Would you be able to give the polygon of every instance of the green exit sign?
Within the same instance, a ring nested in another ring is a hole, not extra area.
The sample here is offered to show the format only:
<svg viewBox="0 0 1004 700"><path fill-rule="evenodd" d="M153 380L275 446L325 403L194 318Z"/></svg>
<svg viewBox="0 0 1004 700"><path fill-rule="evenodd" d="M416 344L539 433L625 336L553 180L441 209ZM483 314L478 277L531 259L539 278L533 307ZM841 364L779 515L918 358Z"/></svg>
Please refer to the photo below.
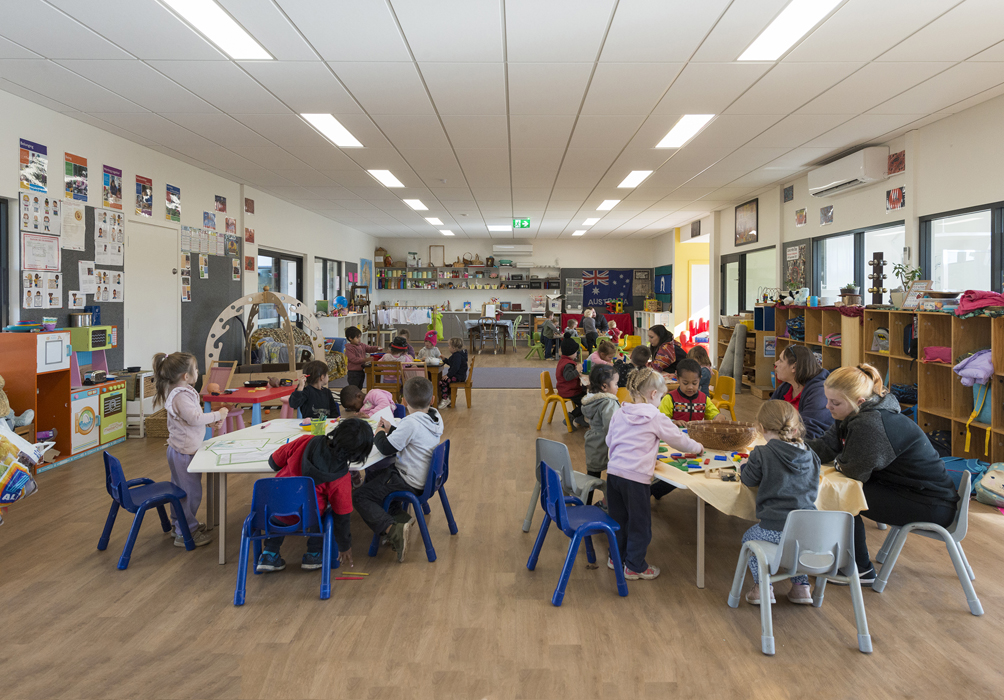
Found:
<svg viewBox="0 0 1004 700"><path fill-rule="evenodd" d="M528 229L530 226L530 218L524 218L522 219L513 219L513 228L516 229L521 229L519 228Z"/></svg>

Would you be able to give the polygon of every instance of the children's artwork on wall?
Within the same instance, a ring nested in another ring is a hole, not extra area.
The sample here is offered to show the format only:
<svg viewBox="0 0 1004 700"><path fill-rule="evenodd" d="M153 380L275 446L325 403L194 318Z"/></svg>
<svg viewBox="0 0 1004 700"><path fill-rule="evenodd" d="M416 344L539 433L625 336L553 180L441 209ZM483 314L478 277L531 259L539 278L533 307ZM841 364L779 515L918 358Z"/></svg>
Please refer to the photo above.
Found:
<svg viewBox="0 0 1004 700"><path fill-rule="evenodd" d="M254 244L255 240L255 231L253 228L249 228L245 227L245 243Z"/></svg>
<svg viewBox="0 0 1004 700"><path fill-rule="evenodd" d="M216 229L216 215L214 212L210 212L206 211L208 212L204 212L203 223L203 227L215 231Z"/></svg>
<svg viewBox="0 0 1004 700"><path fill-rule="evenodd" d="M122 170L104 164L103 169L103 195L102 199L104 207L117 210L122 210Z"/></svg>
<svg viewBox="0 0 1004 700"><path fill-rule="evenodd" d="M60 214L62 206L57 198L43 194L23 192L19 198L20 206L19 227L21 231L27 231L57 236L61 235L61 218Z"/></svg>
<svg viewBox="0 0 1004 700"><path fill-rule="evenodd" d="M887 174L892 175L900 173L905 171L905 150L888 155L887 164Z"/></svg>
<svg viewBox="0 0 1004 700"><path fill-rule="evenodd" d="M899 210L905 207L905 187L901 187L886 191L886 212L889 212Z"/></svg>
<svg viewBox="0 0 1004 700"><path fill-rule="evenodd" d="M80 291L84 294L95 294L96 290L95 261L80 260L78 263L78 284Z"/></svg>
<svg viewBox="0 0 1004 700"><path fill-rule="evenodd" d="M794 196L794 185L790 185L783 188L783 202L786 203L794 200Z"/></svg>
<svg viewBox="0 0 1004 700"><path fill-rule="evenodd" d="M795 215L795 219L796 227L801 227L806 225L807 221L807 212L805 208L796 210Z"/></svg>
<svg viewBox="0 0 1004 700"><path fill-rule="evenodd" d="M24 139L20 139L20 156L19 185L20 189L43 193L47 193L47 147Z"/></svg>
<svg viewBox="0 0 1004 700"><path fill-rule="evenodd" d="M68 199L86 202L88 193L88 176L87 159L65 152L64 157L65 172L64 177L64 185L65 197Z"/></svg>
<svg viewBox="0 0 1004 700"><path fill-rule="evenodd" d="M829 225L833 223L833 205L828 205L820 209L820 226L824 226Z"/></svg>
<svg viewBox="0 0 1004 700"><path fill-rule="evenodd" d="M152 217L152 202L153 198L152 189L152 179L136 175L136 193L135 214L139 216L148 217Z"/></svg>
<svg viewBox="0 0 1004 700"><path fill-rule="evenodd" d="M232 261L232 279L236 281L241 279L241 267L239 259L234 258Z"/></svg>
<svg viewBox="0 0 1004 700"><path fill-rule="evenodd" d="M215 195L215 212L227 213L226 198L219 195Z"/></svg>
<svg viewBox="0 0 1004 700"><path fill-rule="evenodd" d="M167 183L166 188L166 212L165 216L167 220L175 222L180 222L181 212L181 199L180 188Z"/></svg>
<svg viewBox="0 0 1004 700"><path fill-rule="evenodd" d="M83 310L86 304L86 296L82 291L76 290L68 291L68 308L72 310Z"/></svg>
<svg viewBox="0 0 1004 700"><path fill-rule="evenodd" d="M784 280L784 290L800 289L808 286L807 268L809 241L799 241L785 244Z"/></svg>
<svg viewBox="0 0 1004 700"><path fill-rule="evenodd" d="M244 199L245 207L245 213L247 214L254 215L255 212L254 209L255 204L253 199L246 198Z"/></svg>
<svg viewBox="0 0 1004 700"><path fill-rule="evenodd" d="M463 303L463 310L468 312L472 310L472 302L468 301L464 302Z"/></svg>
<svg viewBox="0 0 1004 700"><path fill-rule="evenodd" d="M52 271L60 271L60 253L59 238L42 234L22 233L21 266L23 270Z"/></svg>
<svg viewBox="0 0 1004 700"><path fill-rule="evenodd" d="M231 234L236 234L236 219L227 217L225 219L225 232Z"/></svg>
<svg viewBox="0 0 1004 700"><path fill-rule="evenodd" d="M191 302L191 277L182 277L182 285L181 302Z"/></svg>
<svg viewBox="0 0 1004 700"><path fill-rule="evenodd" d="M735 245L738 246L757 242L758 238L758 199L755 199L735 207Z"/></svg>
<svg viewBox="0 0 1004 700"><path fill-rule="evenodd" d="M199 279L209 279L209 266L208 255L200 254L199 257Z"/></svg>
<svg viewBox="0 0 1004 700"><path fill-rule="evenodd" d="M373 265L372 260L361 258L359 266L359 280L358 284L365 286L371 286L371 282L373 278Z"/></svg>
<svg viewBox="0 0 1004 700"><path fill-rule="evenodd" d="M180 259L180 275L183 277L191 277L191 253L182 253Z"/></svg>
<svg viewBox="0 0 1004 700"><path fill-rule="evenodd" d="M255 272L255 258L252 256L244 256L244 270L246 271Z"/></svg>

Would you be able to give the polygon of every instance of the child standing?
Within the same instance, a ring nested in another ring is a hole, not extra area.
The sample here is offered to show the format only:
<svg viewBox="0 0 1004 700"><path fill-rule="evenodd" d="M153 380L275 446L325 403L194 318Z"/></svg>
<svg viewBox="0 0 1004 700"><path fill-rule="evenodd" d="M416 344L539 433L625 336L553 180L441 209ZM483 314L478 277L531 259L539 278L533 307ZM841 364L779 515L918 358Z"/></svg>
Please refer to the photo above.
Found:
<svg viewBox="0 0 1004 700"><path fill-rule="evenodd" d="M712 374L713 365L706 349L700 345L695 345L688 353L687 357L696 361L701 368L700 375L700 391L709 395L710 382Z"/></svg>
<svg viewBox="0 0 1004 700"><path fill-rule="evenodd" d="M619 344L621 338L624 333L618 329L615 321L612 320L608 322L608 326L607 333L611 338L615 344Z"/></svg>
<svg viewBox="0 0 1004 700"><path fill-rule="evenodd" d="M613 361L617 354L617 346L605 339L600 341L596 351L589 355L587 359L591 367L593 364L606 365L612 365Z"/></svg>
<svg viewBox="0 0 1004 700"><path fill-rule="evenodd" d="M373 448L373 431L367 422L357 419L349 419L340 422L331 435L321 436L304 435L284 445L274 452L268 461L270 467L277 472L276 477L308 476L314 480L318 511L322 516L330 505L334 516L334 538L339 550L338 561L352 566L350 520L352 509L352 488L348 464L365 461ZM285 537L279 536L264 540L261 555L256 565L256 572L273 572L285 569L285 562L280 555L280 549ZM307 551L302 557L301 568L309 571L322 568L323 537L319 536L307 539Z"/></svg>
<svg viewBox="0 0 1004 700"><path fill-rule="evenodd" d="M442 356L440 351L437 346L438 342L438 337L436 331L430 330L425 335L423 348L419 352L416 359L422 361L434 360L431 364L438 364L441 360Z"/></svg>
<svg viewBox="0 0 1004 700"><path fill-rule="evenodd" d="M357 327L353 326L346 329L346 337L348 341L346 346L347 368L347 380L349 384L362 389L365 383L365 367L369 365L368 353L381 352L383 348L362 344L362 331Z"/></svg>
<svg viewBox="0 0 1004 700"><path fill-rule="evenodd" d="M588 353L593 353L598 336L597 328L593 310L590 308L584 310L582 318L582 327L584 334L584 347Z"/></svg>
<svg viewBox="0 0 1004 700"><path fill-rule="evenodd" d="M640 345L632 349L628 363L621 359L614 361L614 366L617 368L619 376L619 387L626 387L627 381L630 375L636 370L647 366L651 358L651 351L647 345Z"/></svg>
<svg viewBox="0 0 1004 700"><path fill-rule="evenodd" d="M756 540L779 544L788 513L794 510L815 510L820 472L820 458L803 443L804 427L798 412L791 404L780 400L769 400L762 405L757 416L760 431L767 443L754 448L740 474L741 482L749 488L758 487L756 514L759 521L743 535L742 542ZM787 597L792 603L804 605L813 603L806 575L791 578L791 588ZM750 557L749 567L753 575L753 587L746 596L747 602L759 606L761 597L758 567L755 557ZM774 602L773 584L770 586L770 601Z"/></svg>
<svg viewBox="0 0 1004 700"><path fill-rule="evenodd" d="M607 473L607 502L610 516L620 525L616 539L624 564L624 577L631 580L656 578L661 571L646 562L647 547L651 540L651 519L650 486L653 477L660 439L671 447L686 453L703 453L703 446L683 434L671 420L660 413L658 406L666 391L665 381L660 374L647 367L634 372L627 384L635 404L624 404L611 418L606 440L609 450ZM608 568L613 568L612 560L608 557Z"/></svg>
<svg viewBox="0 0 1004 700"><path fill-rule="evenodd" d="M615 368L609 365L600 364L593 367L589 375L589 392L582 402L583 415L589 426L585 434L585 451L587 475L599 478L607 467L608 459L608 450L606 439L611 419L620 408L620 403L616 396L618 379L618 374ZM592 494L588 497L591 503Z"/></svg>
<svg viewBox="0 0 1004 700"><path fill-rule="evenodd" d="M395 403L391 394L385 390L375 389L364 391L353 385L348 385L340 393L340 401L343 408L348 412L360 414L366 417L371 417L384 408L389 407L393 409Z"/></svg>
<svg viewBox="0 0 1004 700"><path fill-rule="evenodd" d="M700 390L701 369L695 360L685 358L678 363L676 370L679 387L666 395L659 407L660 411L678 424L692 421L705 420L718 420L720 413L706 394Z"/></svg>
<svg viewBox="0 0 1004 700"><path fill-rule="evenodd" d="M324 411L327 418L335 418L339 416L339 409L328 386L329 377L327 364L322 361L311 361L304 366L303 370L304 374L300 377L297 388L289 397L289 406L293 409L298 409L303 418L314 418L319 417L318 411Z"/></svg>
<svg viewBox="0 0 1004 700"><path fill-rule="evenodd" d="M577 341L566 332L561 342L560 347L561 356L556 367L556 387L558 395L573 401L574 409L570 416L573 428L583 427L584 423L582 416L581 402L586 393L580 379L580 369L577 363L578 354L580 347Z"/></svg>
<svg viewBox="0 0 1004 700"><path fill-rule="evenodd" d="M188 472L188 467L204 439L206 426L225 420L229 410L225 407L210 413L203 412L201 398L192 385L198 380L198 369L196 359L192 354L176 352L169 355L158 353L153 357L153 367L156 380L156 404L163 404L167 412L168 440L167 458L171 473L171 482L185 491L186 497L181 502L187 524L196 546L208 545L212 538L205 532L205 525L198 522L197 514L202 498L202 474ZM185 547L180 522L174 522L174 546ZM176 515L171 508L172 519Z"/></svg>
<svg viewBox="0 0 1004 700"><path fill-rule="evenodd" d="M545 360L555 359L554 347L556 339L558 335L558 329L553 320L554 312L549 309L545 314L545 319L540 331L540 335L544 348L544 356Z"/></svg>
<svg viewBox="0 0 1004 700"><path fill-rule="evenodd" d="M450 355L443 360L448 369L445 375L441 373L439 382L440 386L441 400L438 407L441 410L451 406L450 389L450 383L466 383L468 372L468 355L464 347L463 340L459 337L452 337L448 345Z"/></svg>

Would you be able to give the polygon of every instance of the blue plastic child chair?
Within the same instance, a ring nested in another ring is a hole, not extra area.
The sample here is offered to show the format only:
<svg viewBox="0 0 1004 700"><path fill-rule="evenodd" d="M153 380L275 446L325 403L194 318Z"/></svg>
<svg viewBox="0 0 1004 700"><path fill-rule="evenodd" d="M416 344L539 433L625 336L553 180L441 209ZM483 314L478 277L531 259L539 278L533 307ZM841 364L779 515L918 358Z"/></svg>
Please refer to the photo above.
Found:
<svg viewBox="0 0 1004 700"><path fill-rule="evenodd" d="M311 477L265 478L257 480L254 485L250 512L242 527L237 580L233 603L236 607L245 603L246 583L250 543L254 541L254 564L261 556L262 540L273 537L292 535L310 537L323 536L320 599L325 600L330 599L330 570L339 566L338 558L332 556L333 536L333 515L329 509L322 520L318 511L315 483ZM296 517L296 522L286 525L274 519Z"/></svg>
<svg viewBox="0 0 1004 700"><path fill-rule="evenodd" d="M393 417L396 419L404 419L407 415L407 409L404 405L395 403L393 410Z"/></svg>
<svg viewBox="0 0 1004 700"><path fill-rule="evenodd" d="M557 587L552 597L552 605L561 606L565 591L578 551L580 543L584 538L588 563L596 562L591 535L596 534L606 534L611 558L616 576L618 594L623 597L629 595L615 533L620 527L612 518L596 506L583 505L581 500L573 496L564 496L558 473L541 460L539 464L541 489L541 503L545 515L527 565L528 570L534 570L550 524L554 522L571 540Z"/></svg>
<svg viewBox="0 0 1004 700"><path fill-rule="evenodd" d="M418 522L426 550L428 562L434 562L437 556L429 534L425 515L430 512L429 501L438 491L448 523L451 535L456 535L458 531L444 487L449 474L449 439L436 448L433 453L423 494L417 495L410 491L401 491L393 492L384 499L383 508L387 511L393 502L403 502L406 510L409 503L414 506L415 516ZM375 533L369 551L369 556L376 556L379 547L380 533Z"/></svg>
<svg viewBox="0 0 1004 700"><path fill-rule="evenodd" d="M100 552L106 550L118 511L120 507L135 515L125 546L119 560L117 568L124 571L128 566L132 551L146 511L155 507L158 511L164 532L169 532L172 528L164 507L169 503L174 510L175 517L183 530L186 549L190 551L196 548L187 524L187 519L179 501L187 496L185 491L169 482L156 482L147 478L141 478L126 480L120 461L106 451L103 453L106 475L106 488L113 501L97 548Z"/></svg>

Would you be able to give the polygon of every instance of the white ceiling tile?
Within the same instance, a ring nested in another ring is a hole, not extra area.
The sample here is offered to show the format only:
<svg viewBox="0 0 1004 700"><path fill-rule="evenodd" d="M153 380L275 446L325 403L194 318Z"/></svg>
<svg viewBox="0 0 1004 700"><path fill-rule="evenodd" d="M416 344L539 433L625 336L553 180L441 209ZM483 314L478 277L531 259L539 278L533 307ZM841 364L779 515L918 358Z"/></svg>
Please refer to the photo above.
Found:
<svg viewBox="0 0 1004 700"><path fill-rule="evenodd" d="M501 8L499 0L472 3L468 0L443 0L433 3L422 0L393 0L393 7L413 53L418 61L456 61L501 62L503 58ZM443 31L445 27L463 27L462 31Z"/></svg>
<svg viewBox="0 0 1004 700"><path fill-rule="evenodd" d="M794 149L767 164L766 169L785 170L796 170L814 165L823 158L831 153L833 149L829 147L820 147L803 147Z"/></svg>
<svg viewBox="0 0 1004 700"><path fill-rule="evenodd" d="M870 114L909 114L924 115L938 111L970 96L1004 83L1004 70L1000 64L975 62L968 62L959 64L943 72L870 110Z"/></svg>
<svg viewBox="0 0 1004 700"><path fill-rule="evenodd" d="M434 186L467 189L464 180L462 171L452 150L448 149L407 149L399 151L415 173L421 177L427 186ZM445 185L440 181L444 179L448 182Z"/></svg>
<svg viewBox="0 0 1004 700"><path fill-rule="evenodd" d="M771 68L771 64L759 63L689 63L679 75L665 96L656 107L655 114L681 115L686 114L720 114L762 76Z"/></svg>
<svg viewBox="0 0 1004 700"><path fill-rule="evenodd" d="M744 170L748 172L784 155L791 149L786 147L764 148L744 147L734 152L717 163L716 166L726 170Z"/></svg>
<svg viewBox="0 0 1004 700"><path fill-rule="evenodd" d="M509 83L510 113L515 114L533 115L538 114L577 114L584 94L591 70L591 64L555 63L519 64L509 63Z"/></svg>
<svg viewBox="0 0 1004 700"><path fill-rule="evenodd" d="M726 147L738 147L746 144L775 125L782 119L783 115L776 114L752 115L733 115L728 114L716 116L685 148Z"/></svg>
<svg viewBox="0 0 1004 700"><path fill-rule="evenodd" d="M42 0L23 0L13 3L4 3L3 25L0 29L1 34L36 53L53 59L72 58L111 59L126 59L131 58L126 52L88 28ZM87 14L86 8L78 6L75 11L85 10L83 14Z"/></svg>
<svg viewBox="0 0 1004 700"><path fill-rule="evenodd" d="M515 114L510 117L511 143L513 148L565 148L575 120L575 115L519 115Z"/></svg>
<svg viewBox="0 0 1004 700"><path fill-rule="evenodd" d="M357 0L276 0L278 4L326 61L409 61L410 57L387 3L383 2L361 2Z"/></svg>
<svg viewBox="0 0 1004 700"><path fill-rule="evenodd" d="M210 141L195 133L156 114L146 112L142 113L130 112L126 113L92 112L95 117L135 133L153 138L159 143L172 148L182 144L209 147L213 145Z"/></svg>
<svg viewBox="0 0 1004 700"><path fill-rule="evenodd" d="M373 119L396 149L448 149L450 146L439 120L435 115L374 115Z"/></svg>
<svg viewBox="0 0 1004 700"><path fill-rule="evenodd" d="M221 5L232 14L243 27L269 52L279 61L294 60L317 60L317 55L304 40L297 29L293 26L285 14L279 10L272 0L217 0Z"/></svg>
<svg viewBox="0 0 1004 700"><path fill-rule="evenodd" d="M238 181L263 187L290 186L292 183L288 180L269 170L262 168L248 168L246 169L230 171L232 175L238 179Z"/></svg>
<svg viewBox="0 0 1004 700"><path fill-rule="evenodd" d="M228 114L249 113L286 113L288 109L240 69L236 64L226 61L151 61L150 65Z"/></svg>
<svg viewBox="0 0 1004 700"><path fill-rule="evenodd" d="M75 112L79 111L66 104L49 98L22 86L0 78L0 90L4 91L40 105L58 112Z"/></svg>
<svg viewBox="0 0 1004 700"><path fill-rule="evenodd" d="M874 62L865 66L811 101L797 111L801 114L842 114L855 115L868 110L945 70L954 65L948 62L886 63Z"/></svg>
<svg viewBox="0 0 1004 700"><path fill-rule="evenodd" d="M500 63L420 63L420 69L439 114L446 115L505 115L506 109L504 65Z"/></svg>
<svg viewBox="0 0 1004 700"><path fill-rule="evenodd" d="M342 86L327 65L319 61L242 61L239 65L264 87L296 113L328 113L332 114L361 113L360 107Z"/></svg>
<svg viewBox="0 0 1004 700"><path fill-rule="evenodd" d="M775 67L740 97L725 112L729 114L780 114L790 113L851 74L864 64L858 63L794 63L782 62Z"/></svg>
<svg viewBox="0 0 1004 700"><path fill-rule="evenodd" d="M407 186L416 186L420 184L407 163L398 151L392 148L365 148L363 149L349 149L346 154L364 170L377 169L385 169L390 170ZM367 177L372 177L367 173Z"/></svg>
<svg viewBox="0 0 1004 700"><path fill-rule="evenodd" d="M963 60L1001 41L1004 24L1004 4L998 0L965 0L878 58L879 61L958 61Z"/></svg>
<svg viewBox="0 0 1004 700"><path fill-rule="evenodd" d="M0 59L17 59L40 58L41 55L27 49L20 45L0 36Z"/></svg>
<svg viewBox="0 0 1004 700"><path fill-rule="evenodd" d="M693 147L687 146L675 152L662 168L668 172L688 172L693 175L711 166L734 151L734 147Z"/></svg>
<svg viewBox="0 0 1004 700"><path fill-rule="evenodd" d="M433 108L414 64L409 62L333 62L329 64L366 111L372 114L433 114Z"/></svg>
<svg viewBox="0 0 1004 700"><path fill-rule="evenodd" d="M79 112L64 112L64 114L77 120L91 125L108 132L122 137L141 145L148 146L156 145L157 143L146 137L119 127L96 117L90 114Z"/></svg>
<svg viewBox="0 0 1004 700"><path fill-rule="evenodd" d="M129 111L142 112L147 110L50 61L38 59L0 59L0 74L7 80L83 112L108 111L125 112Z"/></svg>
<svg viewBox="0 0 1004 700"><path fill-rule="evenodd" d="M141 61L135 60L74 60L57 61L64 67L128 99L146 109L157 112L218 112L216 108Z"/></svg>
<svg viewBox="0 0 1004 700"><path fill-rule="evenodd" d="M645 115L581 115L575 123L575 129L569 148L597 148L610 147L614 148L626 146L645 120Z"/></svg>
<svg viewBox="0 0 1004 700"><path fill-rule="evenodd" d="M543 3L538 0L507 0L505 10L508 62L591 62L596 59L602 39L610 21L615 0L553 0Z"/></svg>
<svg viewBox="0 0 1004 700"><path fill-rule="evenodd" d="M974 61L1004 62L1004 41L1002 41L977 54L968 60Z"/></svg>
<svg viewBox="0 0 1004 700"><path fill-rule="evenodd" d="M551 170L545 171L537 170L531 171L517 170L513 170L511 177L512 187L522 189L539 189L544 188L549 190L554 184L557 174L557 170Z"/></svg>
<svg viewBox="0 0 1004 700"><path fill-rule="evenodd" d="M753 147L781 147L794 148L834 128L849 119L849 115L795 114L785 118L769 129L750 141L747 145Z"/></svg>
<svg viewBox="0 0 1004 700"><path fill-rule="evenodd" d="M944 108L937 113L939 119L949 114L953 114L966 109L998 96L1004 93L1004 84L1002 84L976 94L970 97L954 103ZM919 128L918 125L913 128Z"/></svg>
<svg viewBox="0 0 1004 700"><path fill-rule="evenodd" d="M722 187L745 175L750 169L737 170L729 169L723 165L715 165L692 178L685 183L691 187Z"/></svg>
<svg viewBox="0 0 1004 700"><path fill-rule="evenodd" d="M620 0L600 57L602 62L676 62L688 60L718 19L724 9L730 4L730 0L706 0L688 3L671 3L664 0Z"/></svg>
<svg viewBox="0 0 1004 700"><path fill-rule="evenodd" d="M625 115L650 113L685 65L681 63L602 63L597 65L582 108L582 114L618 114Z"/></svg>
<svg viewBox="0 0 1004 700"><path fill-rule="evenodd" d="M735 61L738 57L772 20L783 7L788 4L789 0L734 0L698 49L692 60L702 62L726 62Z"/></svg>
<svg viewBox="0 0 1004 700"><path fill-rule="evenodd" d="M532 149L519 149L515 148L510 152L513 171L529 171L542 170L556 173L565 152L564 148L547 149L540 148Z"/></svg>
<svg viewBox="0 0 1004 700"><path fill-rule="evenodd" d="M476 186L472 186L471 190L479 202L490 201L509 201L511 197L511 190L509 187L501 188Z"/></svg>
<svg viewBox="0 0 1004 700"><path fill-rule="evenodd" d="M496 148L504 148L508 147L509 140L506 115L486 115L472 116L444 115L442 119L449 139L454 148L475 148L479 147Z"/></svg>
<svg viewBox="0 0 1004 700"><path fill-rule="evenodd" d="M863 141L867 141L909 122L915 120L918 116L895 114L868 114L858 116L828 132L804 144L808 148L831 148L836 149L853 146Z"/></svg>
<svg viewBox="0 0 1004 700"><path fill-rule="evenodd" d="M234 152L249 160L256 165L272 169L295 169L301 167L308 167L301 161L276 145L250 147L236 146L230 147Z"/></svg>
<svg viewBox="0 0 1004 700"><path fill-rule="evenodd" d="M228 115L218 113L210 114L161 112L162 116L222 146L229 147L272 146L267 140L247 127Z"/></svg>

